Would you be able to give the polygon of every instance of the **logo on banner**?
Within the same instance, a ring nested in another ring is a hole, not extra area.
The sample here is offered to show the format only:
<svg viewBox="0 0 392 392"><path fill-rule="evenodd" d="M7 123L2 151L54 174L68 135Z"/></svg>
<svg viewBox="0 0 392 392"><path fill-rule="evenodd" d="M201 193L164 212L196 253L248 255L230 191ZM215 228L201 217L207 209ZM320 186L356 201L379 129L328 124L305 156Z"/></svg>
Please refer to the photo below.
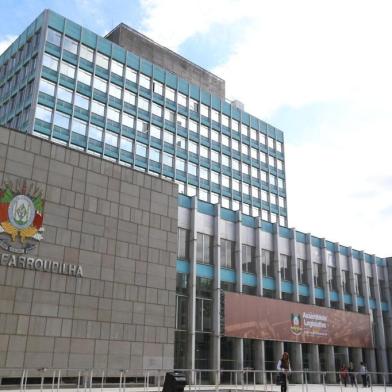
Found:
<svg viewBox="0 0 392 392"><path fill-rule="evenodd" d="M292 313L291 316L291 327L290 329L293 334L299 336L297 335L301 335L303 330L302 322L302 318L300 314L298 313Z"/></svg>
<svg viewBox="0 0 392 392"><path fill-rule="evenodd" d="M44 201L42 197L42 191L37 187L32 184L28 187L26 181L16 181L16 183L9 182L0 187L0 247L8 251L16 253L27 253L36 247L39 241L43 240L43 213Z"/></svg>

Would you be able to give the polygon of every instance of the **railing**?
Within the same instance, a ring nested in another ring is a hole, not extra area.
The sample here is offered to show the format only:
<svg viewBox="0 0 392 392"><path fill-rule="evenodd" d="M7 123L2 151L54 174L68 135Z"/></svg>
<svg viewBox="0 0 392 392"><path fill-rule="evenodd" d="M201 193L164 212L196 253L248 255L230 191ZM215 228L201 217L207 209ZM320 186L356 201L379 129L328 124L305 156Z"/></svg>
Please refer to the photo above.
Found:
<svg viewBox="0 0 392 392"><path fill-rule="evenodd" d="M121 370L79 369L0 369L0 389L6 390L33 391L55 391L59 392L65 389L80 392L114 391L119 392L133 391L142 392L158 392L162 390L165 374L171 369L145 370L125 369ZM209 370L199 369L193 370L176 370L186 375L187 381L185 392L215 391L222 390L231 392L238 391L258 391L271 392L280 390L280 386L276 382L278 371L257 371L249 369L239 370ZM345 389L344 380L340 377L339 372L318 372L305 370L289 372L288 380L290 392L325 392L358 390L362 385L362 375L357 372L349 374L346 379L348 388ZM392 373L368 372L365 379L371 392L392 391Z"/></svg>

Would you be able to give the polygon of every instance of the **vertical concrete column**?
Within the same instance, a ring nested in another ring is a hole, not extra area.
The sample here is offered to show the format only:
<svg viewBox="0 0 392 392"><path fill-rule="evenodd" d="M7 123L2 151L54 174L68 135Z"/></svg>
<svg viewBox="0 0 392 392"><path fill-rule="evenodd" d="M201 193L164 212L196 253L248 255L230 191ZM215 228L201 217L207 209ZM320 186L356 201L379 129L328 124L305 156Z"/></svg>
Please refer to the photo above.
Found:
<svg viewBox="0 0 392 392"><path fill-rule="evenodd" d="M297 251L296 240L296 229L292 227L291 231L292 237L290 241L291 266L291 270L293 286L293 301L298 302L299 302L299 297L298 276L298 271L297 273L298 267ZM301 350L301 359L302 357L302 348ZM302 363L301 361L301 365L302 367Z"/></svg>
<svg viewBox="0 0 392 392"><path fill-rule="evenodd" d="M256 383L260 384L265 382L266 380L264 372L265 370L265 342L262 340L257 340L254 342L255 346L255 370L259 372L256 375Z"/></svg>
<svg viewBox="0 0 392 392"><path fill-rule="evenodd" d="M313 266L312 255L311 234L309 233L307 234L306 235L306 252L307 270L307 274L309 290L309 303L314 305L315 303L315 296L314 277ZM318 353L318 348L317 351Z"/></svg>
<svg viewBox="0 0 392 392"><path fill-rule="evenodd" d="M335 367L335 355L334 346L324 346L324 348L326 356L326 365L328 373L327 372L326 378L326 382L331 383L335 383L336 381L336 373L337 369Z"/></svg>
<svg viewBox="0 0 392 392"><path fill-rule="evenodd" d="M388 360L386 348L386 341L384 323L383 317L381 296L379 282L379 276L376 258L375 254L372 257L372 264L373 288L375 295L376 308L374 321L376 325L375 332L376 351L378 367L377 371L382 372L388 372Z"/></svg>
<svg viewBox="0 0 392 392"><path fill-rule="evenodd" d="M325 238L321 239L322 246L321 250L322 272L322 279L324 291L324 306L329 307L330 307L330 290L328 272L328 263L327 254L326 243Z"/></svg>
<svg viewBox="0 0 392 392"><path fill-rule="evenodd" d="M360 364L363 360L362 349L360 348L353 348L352 351L352 355L353 353L352 359L351 359L353 363L355 372L358 372L360 368L361 365ZM358 383L358 380L357 381Z"/></svg>
<svg viewBox="0 0 392 392"><path fill-rule="evenodd" d="M340 251L340 247L338 242L336 242L335 245L335 258L336 262L337 282L337 287L339 298L339 309L344 310L345 307L344 302L344 291L342 281L342 273L343 275L342 268L342 263Z"/></svg>
<svg viewBox="0 0 392 392"><path fill-rule="evenodd" d="M281 358L284 351L284 342L276 341L277 342L273 342L273 350L274 366L274 370L276 370L277 364L279 360Z"/></svg>
<svg viewBox="0 0 392 392"><path fill-rule="evenodd" d="M358 312L357 297L355 291L355 282L354 269L352 252L352 248L348 246L348 263L350 284L350 288L352 299L352 309L354 312Z"/></svg>
<svg viewBox="0 0 392 392"><path fill-rule="evenodd" d="M346 366L347 368L348 366L350 361L349 358L349 351L348 347L338 347L337 349L339 353L340 354L341 354L343 362Z"/></svg>
<svg viewBox="0 0 392 392"><path fill-rule="evenodd" d="M280 251L280 242L279 227L279 223L277 222L275 223L274 224L273 234L274 254L274 264L275 286L275 294L277 299L281 299L282 297L281 286L282 277L281 279L281 274Z"/></svg>
<svg viewBox="0 0 392 392"><path fill-rule="evenodd" d="M320 374L320 361L319 350L319 346L315 344L310 344L309 347L309 353L310 357L309 364L309 369L311 372L309 377L310 383L316 384L320 383L321 379Z"/></svg>
<svg viewBox="0 0 392 392"><path fill-rule="evenodd" d="M263 296L263 284L262 261L262 232L261 227L262 221L260 217L259 217L257 218L256 219L255 238L256 244L256 273L257 283L256 292L258 296Z"/></svg>
<svg viewBox="0 0 392 392"><path fill-rule="evenodd" d="M377 372L376 362L376 358L375 349L365 349L365 361L367 368L368 371L371 372ZM377 381L377 377L374 375L372 375L372 383L376 383Z"/></svg>
<svg viewBox="0 0 392 392"><path fill-rule="evenodd" d="M292 371L294 371L299 372L303 370L303 365L302 344L300 343L289 343L289 348L291 367ZM292 377L293 382L297 383L301 383L302 381L302 373L294 373L293 372Z"/></svg>
<svg viewBox="0 0 392 392"><path fill-rule="evenodd" d="M242 220L241 211L237 211L237 218L235 228L235 232L236 236L235 241L235 259L236 279L237 277L236 286L236 292L242 293L242 241L241 230ZM243 370L243 338L236 338L234 344L235 345L234 349L236 357L237 370Z"/></svg>
<svg viewBox="0 0 392 392"><path fill-rule="evenodd" d="M369 295L369 291L366 267L364 256L364 252L362 250L360 253L360 260L361 278L362 288L364 300L365 308L365 312L370 315L370 310Z"/></svg>
<svg viewBox="0 0 392 392"><path fill-rule="evenodd" d="M392 374L392 289L391 291L392 283L392 258L388 258L385 260L386 264L383 269L383 273L385 285L385 296L386 296L385 300L388 305L388 310L386 313L386 322L384 326L386 332L386 343L388 359L389 370ZM390 376L390 381L392 381L392 376Z"/></svg>
<svg viewBox="0 0 392 392"><path fill-rule="evenodd" d="M234 346L234 350L236 361L236 370L243 370L243 360L244 356L243 349L243 339L241 338L235 338ZM243 378L241 373L237 373L237 380L238 384L243 382Z"/></svg>
<svg viewBox="0 0 392 392"><path fill-rule="evenodd" d="M221 294L220 263L221 259L220 254L221 254L220 221L221 223L220 214L220 204L215 204L214 230L213 249L214 265L213 294L213 343L211 353L212 359L211 357L212 368L218 370L218 372L212 374L212 382L216 383L220 383L220 361L221 357L220 338L221 333L220 328L221 303L220 298Z"/></svg>
<svg viewBox="0 0 392 392"><path fill-rule="evenodd" d="M197 198L193 196L192 200L190 230L190 245L189 254L190 258L189 273L189 292L188 315L189 319L188 324L188 346L187 365L188 369L195 369L195 355L196 349L195 345L196 317L196 270L197 248ZM193 374L191 382L195 382Z"/></svg>

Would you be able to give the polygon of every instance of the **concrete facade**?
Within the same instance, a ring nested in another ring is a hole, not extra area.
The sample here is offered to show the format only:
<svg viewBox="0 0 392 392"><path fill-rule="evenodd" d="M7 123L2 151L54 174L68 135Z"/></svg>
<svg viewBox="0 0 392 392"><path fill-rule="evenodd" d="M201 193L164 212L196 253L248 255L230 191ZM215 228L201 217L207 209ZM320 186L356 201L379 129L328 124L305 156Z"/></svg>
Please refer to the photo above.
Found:
<svg viewBox="0 0 392 392"><path fill-rule="evenodd" d="M122 23L110 32L105 38L151 62L173 72L177 75L195 84L221 98L225 98L225 81L217 76L195 64L183 57L167 48L162 46L130 27Z"/></svg>
<svg viewBox="0 0 392 392"><path fill-rule="evenodd" d="M19 132L0 128L0 183L22 179L41 188L45 199L44 216L44 238L32 253L37 256L79 265L83 267L83 278L0 265L0 368L78 368L129 369L167 368L173 367L177 230L177 185L167 181Z"/></svg>

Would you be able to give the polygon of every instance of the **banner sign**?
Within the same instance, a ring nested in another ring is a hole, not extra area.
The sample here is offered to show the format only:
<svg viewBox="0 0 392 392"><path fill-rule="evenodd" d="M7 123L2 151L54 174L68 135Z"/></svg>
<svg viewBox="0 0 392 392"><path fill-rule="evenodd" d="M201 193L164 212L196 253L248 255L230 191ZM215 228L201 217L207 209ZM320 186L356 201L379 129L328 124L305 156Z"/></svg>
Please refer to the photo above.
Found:
<svg viewBox="0 0 392 392"><path fill-rule="evenodd" d="M226 292L224 305L225 329L225 336L255 339L293 342L352 347L372 348L371 320L369 315L317 306L236 293Z"/></svg>

